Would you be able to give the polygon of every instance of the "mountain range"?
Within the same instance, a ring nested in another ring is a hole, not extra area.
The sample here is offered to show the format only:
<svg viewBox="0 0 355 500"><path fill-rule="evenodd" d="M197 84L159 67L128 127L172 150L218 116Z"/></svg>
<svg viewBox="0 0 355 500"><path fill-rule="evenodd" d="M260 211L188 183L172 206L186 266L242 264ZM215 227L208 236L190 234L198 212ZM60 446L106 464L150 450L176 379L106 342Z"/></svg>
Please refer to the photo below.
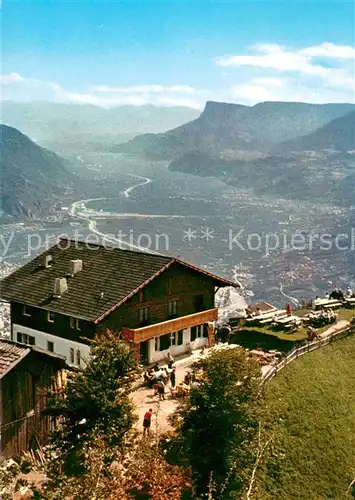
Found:
<svg viewBox="0 0 355 500"><path fill-rule="evenodd" d="M46 211L55 201L60 202L61 197L67 195L66 188L72 181L72 176L67 168L67 162L56 154L37 145L25 135L16 129L5 125L0 125L0 143L1 151L0 168L2 181L0 194L2 211L6 216L31 218Z"/></svg>
<svg viewBox="0 0 355 500"><path fill-rule="evenodd" d="M169 169L192 174L218 178L229 184L248 189L255 195L266 195L317 201L327 201L347 206L355 203L355 113L353 104L328 104L320 105L297 103L266 102L250 107L232 104L208 102L202 114L198 119L163 134L147 134L139 136L128 142L115 146L114 151L128 153L150 158L170 161Z"/></svg>
<svg viewBox="0 0 355 500"><path fill-rule="evenodd" d="M264 153L271 151L280 143L313 133L333 120L341 117L354 110L354 104L326 104L318 105L314 104L279 102L264 102L251 107L242 105L225 103L207 102L204 110L198 118L186 124L161 134L147 134L141 135L126 143L117 145L113 151L143 155L150 158L169 159L175 159L187 153L195 152L212 155L231 155L246 151L256 151Z"/></svg>
<svg viewBox="0 0 355 500"><path fill-rule="evenodd" d="M47 147L54 148L64 146L82 147L87 144L89 150L111 147L121 140L127 140L135 135L147 132L161 132L176 127L197 117L200 113L193 109L185 107L159 107L151 105L141 106L119 106L108 109L98 106L82 104L68 104L42 101L24 102L4 101L2 108L2 123L17 128L37 142Z"/></svg>
<svg viewBox="0 0 355 500"><path fill-rule="evenodd" d="M114 151L128 153L156 159L163 159L169 162L169 169L201 176L216 177L229 184L250 190L252 195L266 195L298 199L321 200L347 206L355 204L355 115L354 106L350 104L337 104L315 105L299 103L262 103L253 107L232 104L208 102L202 114L194 120L164 133L142 135L124 144L115 145ZM69 163L56 153L40 146L17 129L6 125L0 125L0 143L2 154L0 163L2 179L1 192L2 212L11 217L33 217L44 214L74 190L76 182ZM84 112L83 127L76 127L70 112L55 133L67 124L67 134L79 137L78 131L89 127L90 119L93 131L99 126L94 119L96 109L91 119ZM27 131L38 126L25 115L21 118L26 124ZM42 131L50 128L49 121L38 124ZM93 133L89 136L100 144L100 137ZM15 113L11 121L19 120ZM88 197L93 188L88 185ZM78 116L80 105L74 115Z"/></svg>

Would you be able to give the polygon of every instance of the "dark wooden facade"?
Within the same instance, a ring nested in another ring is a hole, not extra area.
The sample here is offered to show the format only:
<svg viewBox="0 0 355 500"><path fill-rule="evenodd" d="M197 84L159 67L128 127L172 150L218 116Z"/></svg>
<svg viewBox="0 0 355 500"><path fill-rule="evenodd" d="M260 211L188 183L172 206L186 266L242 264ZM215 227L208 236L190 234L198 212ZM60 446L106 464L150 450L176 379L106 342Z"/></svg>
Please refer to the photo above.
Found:
<svg viewBox="0 0 355 500"><path fill-rule="evenodd" d="M134 330L155 325L160 328L138 332L134 337L147 341L165 334L174 333L175 323L169 323L171 319L186 318L177 331L184 329L183 344L187 350L192 337L187 330L216 320L217 311L214 307L214 295L218 287L239 285L174 257L99 246L92 247L85 242L63 239L63 247L56 245L2 280L2 296L11 303L12 340L40 347L65 356L71 366L80 366L81 356L88 358L90 351L90 339L109 329L116 333L129 329ZM162 351L159 339L155 346L150 343L150 351ZM171 338L171 345L175 346L175 339ZM198 348L199 342L194 342L194 348Z"/></svg>
<svg viewBox="0 0 355 500"><path fill-rule="evenodd" d="M0 378L0 455L6 457L17 455L32 448L36 449L40 445L45 445L48 441L49 436L54 427L53 418L41 413L45 406L48 391L63 384L64 376L63 370L65 363L63 359L32 350L9 371Z"/></svg>
<svg viewBox="0 0 355 500"><path fill-rule="evenodd" d="M174 317L179 317L214 308L214 299L215 283L209 276L201 274L193 270L174 265L163 273L101 321L97 323L86 321L79 319L79 329L72 327L70 317L56 313L53 322L48 321L48 311L39 308L29 307L24 310L24 305L11 301L11 324L16 324L78 342L85 342L84 338L93 338L96 333L111 329L118 332L122 327L133 328L139 328L140 326L153 324L168 320ZM147 317L142 323L140 309L147 309ZM176 302L175 313L171 314L169 302ZM14 337L12 341L18 341Z"/></svg>
<svg viewBox="0 0 355 500"><path fill-rule="evenodd" d="M54 313L54 322L48 321L48 310L31 307L26 307L26 314L24 314L24 305L15 302L11 302L11 324L18 324L32 329L37 330L78 342L83 341L79 338L84 336L90 338L94 337L96 329L95 323L89 321L79 320L79 329L76 328L75 325L71 326L71 320L70 316L66 316L58 313ZM16 341L19 339L14 338L11 340Z"/></svg>
<svg viewBox="0 0 355 500"><path fill-rule="evenodd" d="M205 275L200 274L188 268L183 268L177 265L171 267L146 286L141 292L137 294L120 306L117 310L113 312L97 325L97 331L103 331L108 328L118 332L122 327L136 328L161 322L166 321L174 317L180 317L188 315L213 308L214 304L215 283L212 279ZM141 309L148 309L148 315L146 320L142 323L140 312ZM176 312L170 315L169 306L169 302L176 302Z"/></svg>

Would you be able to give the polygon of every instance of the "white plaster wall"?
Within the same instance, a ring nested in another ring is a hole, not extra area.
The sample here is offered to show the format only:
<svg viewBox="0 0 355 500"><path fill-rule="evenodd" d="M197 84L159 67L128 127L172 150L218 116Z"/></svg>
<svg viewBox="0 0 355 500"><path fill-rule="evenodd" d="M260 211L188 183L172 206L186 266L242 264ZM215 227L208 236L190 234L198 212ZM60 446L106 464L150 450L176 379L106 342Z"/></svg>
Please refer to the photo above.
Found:
<svg viewBox="0 0 355 500"><path fill-rule="evenodd" d="M72 341L56 336L20 325L16 324L13 324L12 329L12 337L14 341L17 341L17 334L18 332L27 334L35 338L35 346L47 351L47 341L53 342L54 346L54 353L65 356L69 365L70 365L70 348L73 348L75 353L75 362L73 366L76 366L76 353L78 349L80 351L82 360L81 364L83 367L85 364L85 359L87 359L90 353L90 348L88 345Z"/></svg>
<svg viewBox="0 0 355 500"><path fill-rule="evenodd" d="M170 351L173 357L183 354L189 350L189 343L190 345L190 349L197 349L203 346L208 344L208 338L199 338L192 342L190 342L191 334L190 328L183 330L183 344L178 346L174 346L170 347L170 349L162 351L155 351L155 339L149 340L148 353L148 357L149 363L153 363L161 361L165 359L169 351Z"/></svg>
<svg viewBox="0 0 355 500"><path fill-rule="evenodd" d="M201 348L206 345L208 344L208 338L204 337L200 338L196 338L195 341L191 342L191 346L192 350Z"/></svg>

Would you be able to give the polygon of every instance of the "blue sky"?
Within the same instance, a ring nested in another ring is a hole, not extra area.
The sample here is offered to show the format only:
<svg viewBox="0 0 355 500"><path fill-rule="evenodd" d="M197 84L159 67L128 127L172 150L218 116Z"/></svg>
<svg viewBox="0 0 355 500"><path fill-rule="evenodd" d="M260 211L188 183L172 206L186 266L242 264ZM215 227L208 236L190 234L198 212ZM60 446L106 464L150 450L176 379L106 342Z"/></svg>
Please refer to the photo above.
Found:
<svg viewBox="0 0 355 500"><path fill-rule="evenodd" d="M2 0L3 31L2 40L3 67L2 86L3 98L19 100L46 99L67 102L89 103L110 106L126 103L130 104L185 105L199 108L209 99L250 104L265 100L300 100L314 102L354 101L354 6L352 1L261 1L257 2L192 0L186 1L96 1Z"/></svg>

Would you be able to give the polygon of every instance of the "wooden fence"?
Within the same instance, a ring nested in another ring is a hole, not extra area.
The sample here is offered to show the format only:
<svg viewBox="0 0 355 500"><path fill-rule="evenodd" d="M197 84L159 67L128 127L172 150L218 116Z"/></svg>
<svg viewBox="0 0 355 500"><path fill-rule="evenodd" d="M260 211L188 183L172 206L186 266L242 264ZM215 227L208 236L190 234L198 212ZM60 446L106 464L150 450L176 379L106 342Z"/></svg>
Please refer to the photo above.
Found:
<svg viewBox="0 0 355 500"><path fill-rule="evenodd" d="M348 325L348 326L339 330L323 336L319 339L311 342L308 342L301 347L295 348L288 352L286 356L279 361L278 363L262 376L262 384L263 384L269 381L281 371L285 367L294 360L305 354L313 351L332 342L333 340L337 340L346 336L351 333L355 333L353 326Z"/></svg>

